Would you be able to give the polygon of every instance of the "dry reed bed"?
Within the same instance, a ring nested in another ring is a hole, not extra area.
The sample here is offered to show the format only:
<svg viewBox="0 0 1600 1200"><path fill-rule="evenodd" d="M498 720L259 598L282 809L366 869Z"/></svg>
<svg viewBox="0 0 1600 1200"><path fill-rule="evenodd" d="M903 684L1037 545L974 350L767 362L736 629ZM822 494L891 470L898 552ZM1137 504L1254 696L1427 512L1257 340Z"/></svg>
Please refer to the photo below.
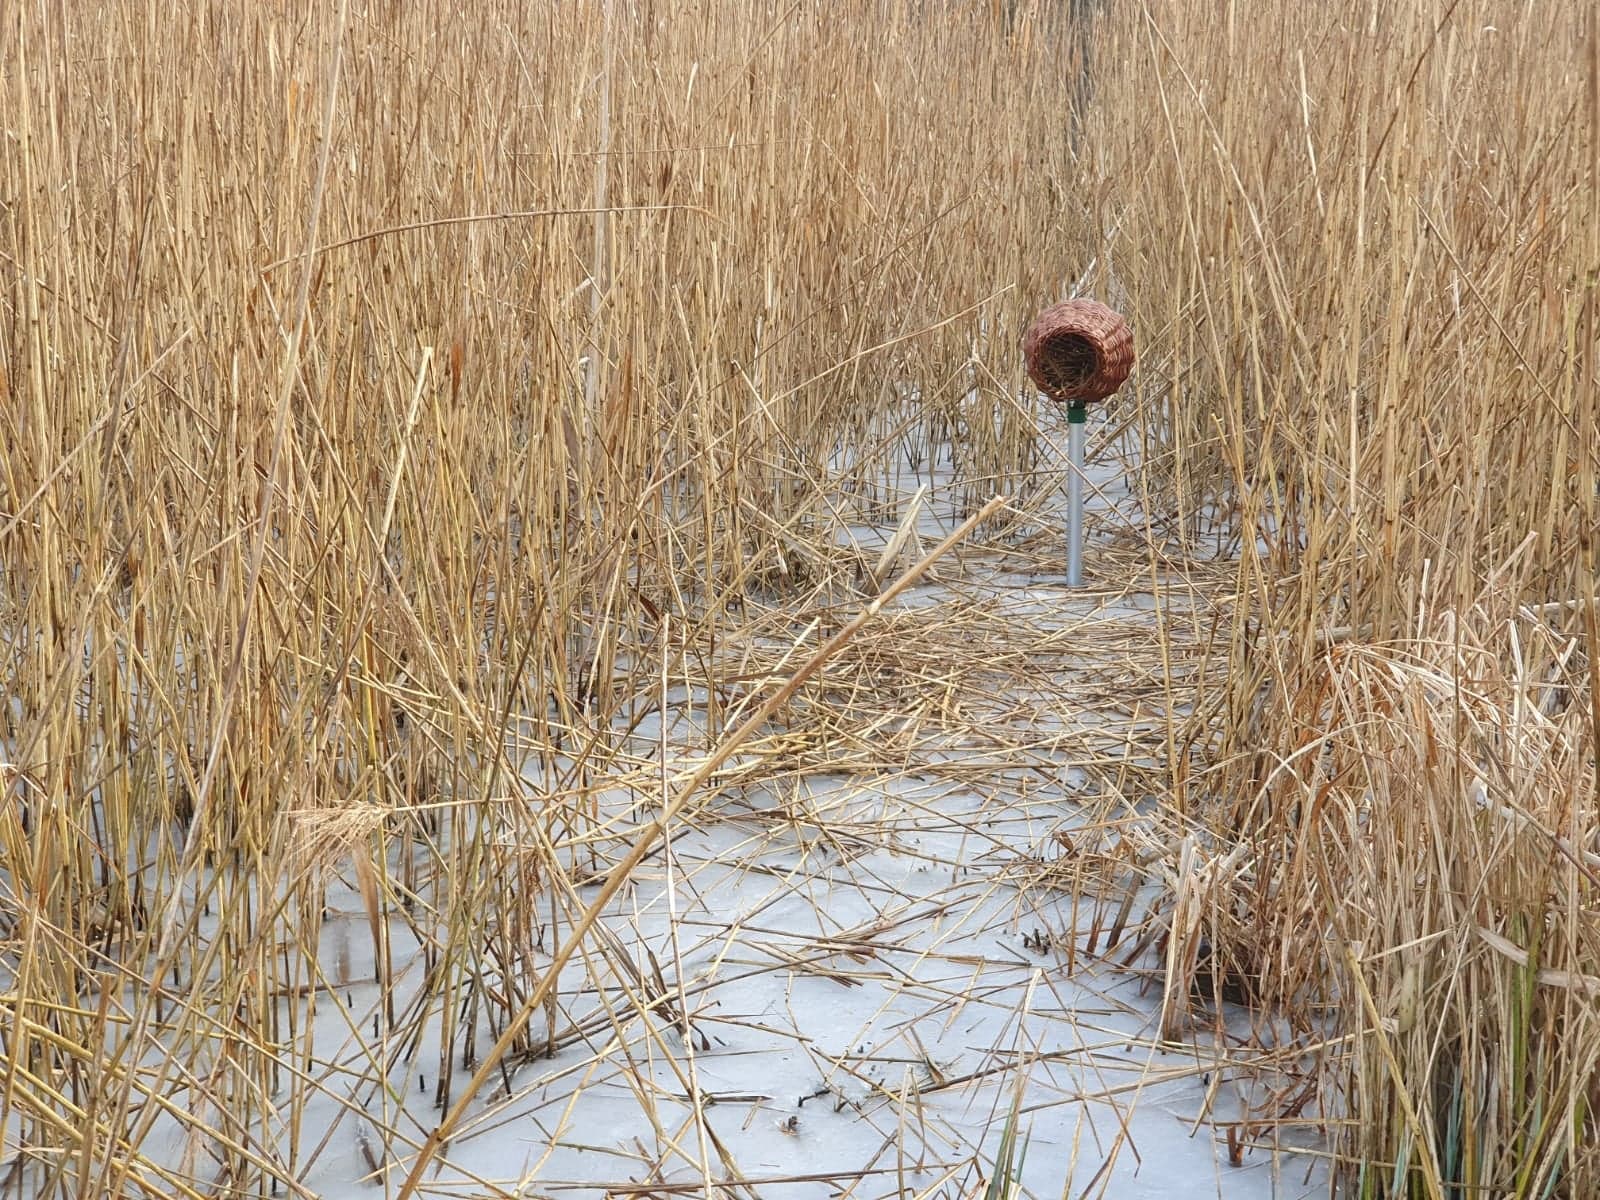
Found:
<svg viewBox="0 0 1600 1200"><path fill-rule="evenodd" d="M987 533L1029 543L1030 514L1050 499L1014 350L1022 322L1076 279L1128 311L1139 334L1142 528L1117 530L1103 570L1202 595L1071 703L1132 702L1122 735L1101 730L1048 747L1095 761L1112 795L1165 796L1036 878L1096 889L1148 876L1170 891L1134 933L1163 952L1164 1017L1190 1028L1190 979L1289 1016L1341 1092L1349 1177L1368 1195L1448 1196L1451 1184L1538 1197L1595 1191L1596 36L1577 7L1378 2L1358 11L1110 3L1095 23L1093 106L1074 123L1073 6L13 7L0 18L0 555L7 708L5 1147L41 1196L290 1191L315 1141L306 1106L333 1092L386 1113L377 1068L334 1087L310 1030L330 994L322 898L336 872L359 896L376 966L415 944L427 983L406 1011L378 1012L385 1043L441 1042L438 1101L460 1103L487 1046L534 994L619 826L598 796L614 784L659 804L627 730L676 696L703 707L707 750L815 644L797 635L811 616L836 629L862 574L836 532L861 519L895 524L908 495L953 468L958 508L998 491L1019 498ZM1038 679L1066 669L1072 643L981 606L850 645L728 769L750 781L839 755L866 770L960 740L993 745L995 780L1014 787L1041 759L1004 712L972 701L1012 688L1030 727L1064 697ZM144 1154L158 1126L186 1129L192 1155L175 1166ZM515 1038L514 1058L547 1049L561 1024L550 1007Z"/></svg>
<svg viewBox="0 0 1600 1200"><path fill-rule="evenodd" d="M745 597L797 589L799 609L851 593L854 562L833 531L959 453L959 486L973 506L1000 489L1024 495L1034 448L1016 392L1015 330L1070 264L1031 256L1017 228L1058 229L1069 156L1056 124L1073 78L1048 72L1050 31L979 9L948 29L900 3L864 4L844 15L762 4L374 8L192 5L174 13L110 4L7 8L0 68L0 399L6 796L0 812L7 1006L0 1119L16 1183L45 1196L291 1191L318 1134L304 1127L305 1106L328 1086L314 1033L340 969L318 961L332 872L352 881L369 925L376 973L412 943L427 961L426 987L409 1008L378 1013L386 1045L441 1041L438 1100L456 1101L487 1043L520 1013L568 923L576 871L600 869L594 793L616 774L634 698L651 695L668 647L718 647L742 627ZM145 1154L153 1133L176 1127L188 1143L179 1163ZM714 704L707 740L726 730Z"/></svg>
<svg viewBox="0 0 1600 1200"><path fill-rule="evenodd" d="M1600 249L1600 37L1592 13L1569 7L1378 2L1335 13L1312 5L1115 6L1084 140L1102 177L1114 283L1141 333L1144 394L1163 414L1148 421L1149 494L1171 503L1159 531L1201 548L1220 532L1237 565L1189 727L1171 761L1174 826L1156 848L1190 837L1186 869L1172 861L1168 998L1195 972L1238 982L1320 1042L1332 1024L1341 1047L1350 1182L1360 1196L1587 1196L1600 1188L1595 1054L1600 1042L1600 911L1597 907L1596 608L1600 404L1596 384Z"/></svg>

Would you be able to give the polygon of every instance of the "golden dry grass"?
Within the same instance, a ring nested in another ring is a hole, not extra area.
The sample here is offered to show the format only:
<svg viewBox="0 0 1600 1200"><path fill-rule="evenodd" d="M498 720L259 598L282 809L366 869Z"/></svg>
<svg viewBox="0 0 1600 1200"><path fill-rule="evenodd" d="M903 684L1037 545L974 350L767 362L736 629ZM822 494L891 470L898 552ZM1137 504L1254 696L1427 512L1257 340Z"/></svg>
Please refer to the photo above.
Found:
<svg viewBox="0 0 1600 1200"><path fill-rule="evenodd" d="M1175 4L1125 9L1104 52L1092 146L1118 197L1116 275L1143 338L1143 379L1173 544L1193 550L1212 536L1236 564L1227 604L1171 779L1173 807L1205 834L1190 897L1178 888L1179 976L1193 968L1201 941L1259 995L1324 1034L1328 1020L1352 1040L1342 1089L1359 1195L1590 1195L1600 1184L1595 1132L1600 1029L1596 734L1596 485L1600 454L1596 366L1600 210L1591 202L1600 147L1600 34L1590 13L1553 5L1520 10L1465 1L1441 4L1375 4L1336 13L1294 3L1213 11Z"/></svg>
<svg viewBox="0 0 1600 1200"><path fill-rule="evenodd" d="M1347 14L1312 5L1066 4L603 4L245 6L16 5L0 13L0 620L4 632L0 1124L14 1180L42 1196L291 1193L320 1136L302 1114L330 1093L379 1131L368 1160L403 1195L425 1167L382 1087L381 1058L433 1040L438 1107L465 1113L506 1057L532 1057L564 1036L549 959L593 910L585 885L654 833L660 771L627 736L659 708L691 702L704 734L678 776L682 809L713 811L717 790L817 762L871 772L915 754L922 733L989 739L999 780L1038 753L1038 738L968 698L1031 693L1062 632L955 604L935 635L903 615L869 625L792 697L778 689L918 554L910 522L894 556L851 544L852 526L900 524L921 486L962 516L1004 494L944 583L981 561L1028 562L1052 547L1059 460L1024 389L1016 339L1037 308L1078 287L1129 313L1142 364L1110 423L1137 436L1139 515L1101 533L1097 575L1151 589L1157 614L1070 697L1128 709L1063 744L1114 797L1162 797L1017 880L1109 901L1117 952L1159 957L1165 1036L1205 1021L1194 991L1224 989L1295 1031L1294 1085L1242 1137L1325 1113L1342 1179L1364 1196L1590 1196L1600 1187L1600 852L1596 787L1597 554L1600 34L1579 6L1377 2ZM336 1073L311 1042L314 1021L338 1019L345 964L320 960L334 880L354 889L380 981L403 941L428 967L414 1000L375 1013L367 1074ZM774 714L730 765L727 736L766 701ZM157 1127L188 1137L182 1162L146 1152ZM622 817L599 804L615 788L648 798ZM1163 897L1147 912L1121 899L1147 880Z"/></svg>

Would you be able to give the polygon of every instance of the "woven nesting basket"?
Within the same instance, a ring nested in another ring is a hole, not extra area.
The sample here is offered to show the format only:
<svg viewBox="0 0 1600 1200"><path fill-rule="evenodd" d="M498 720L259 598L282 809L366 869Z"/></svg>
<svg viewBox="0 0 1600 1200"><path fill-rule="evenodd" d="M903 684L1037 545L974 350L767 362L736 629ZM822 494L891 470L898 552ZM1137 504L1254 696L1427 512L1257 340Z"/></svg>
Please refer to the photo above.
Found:
<svg viewBox="0 0 1600 1200"><path fill-rule="evenodd" d="M1055 400L1077 404L1102 400L1116 392L1128 376L1134 362L1133 337L1122 315L1095 301L1078 299L1059 303L1041 313L1024 336L1023 345L1029 376L1043 395Z"/></svg>

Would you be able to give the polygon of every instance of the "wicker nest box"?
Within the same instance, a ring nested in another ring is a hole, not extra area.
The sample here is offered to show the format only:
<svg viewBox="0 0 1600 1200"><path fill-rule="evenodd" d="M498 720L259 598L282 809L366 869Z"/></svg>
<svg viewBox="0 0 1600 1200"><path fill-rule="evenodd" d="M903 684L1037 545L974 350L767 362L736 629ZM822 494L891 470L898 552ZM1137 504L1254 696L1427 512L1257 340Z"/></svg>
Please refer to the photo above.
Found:
<svg viewBox="0 0 1600 1200"><path fill-rule="evenodd" d="M1052 399L1076 405L1104 399L1115 393L1126 379L1134 363L1133 340L1123 316L1096 301L1078 299L1062 302L1042 312L1025 334L1023 345L1029 376L1041 393Z"/></svg>

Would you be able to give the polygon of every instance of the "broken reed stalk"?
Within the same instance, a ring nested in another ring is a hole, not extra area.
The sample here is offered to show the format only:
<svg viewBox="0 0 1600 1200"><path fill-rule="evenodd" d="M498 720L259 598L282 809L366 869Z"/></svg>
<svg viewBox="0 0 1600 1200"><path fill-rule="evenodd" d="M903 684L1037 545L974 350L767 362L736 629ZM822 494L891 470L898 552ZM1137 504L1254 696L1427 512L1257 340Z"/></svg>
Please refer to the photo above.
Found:
<svg viewBox="0 0 1600 1200"><path fill-rule="evenodd" d="M520 1034L527 1021L543 1005L566 963L584 942L607 906L705 782L807 682L879 614L884 607L920 580L930 568L1008 502L1004 496L994 496L899 577L818 648L798 669L736 728L719 742L716 748L678 788L676 794L638 836L626 854L608 871L604 882L543 971L542 976L479 1065L454 1105L425 1140L395 1200L408 1200L421 1184L423 1174Z"/></svg>

